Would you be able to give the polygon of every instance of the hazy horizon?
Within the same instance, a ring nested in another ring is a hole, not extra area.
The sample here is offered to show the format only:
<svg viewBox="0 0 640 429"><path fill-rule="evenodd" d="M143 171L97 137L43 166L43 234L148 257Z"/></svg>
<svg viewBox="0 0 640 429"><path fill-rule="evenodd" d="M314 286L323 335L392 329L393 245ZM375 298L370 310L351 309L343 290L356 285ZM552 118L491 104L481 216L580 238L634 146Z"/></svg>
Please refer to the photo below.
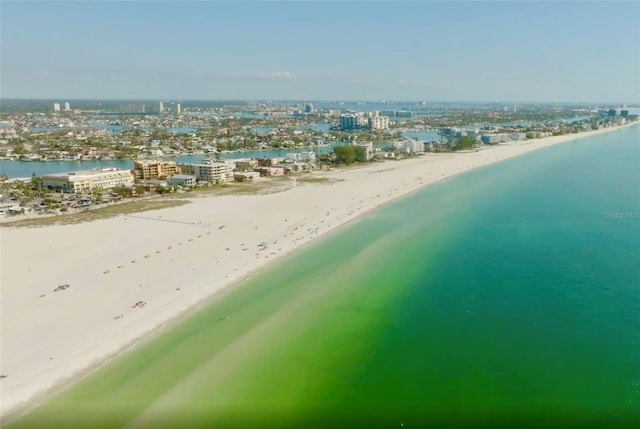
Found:
<svg viewBox="0 0 640 429"><path fill-rule="evenodd" d="M261 100L372 101L391 100L463 103L637 103L640 99L640 55L637 48L640 42L640 2L395 2L64 2L60 1L32 2L3 1L1 19L2 59L0 82L4 99L147 100Z"/></svg>
<svg viewBox="0 0 640 429"><path fill-rule="evenodd" d="M249 98L243 99L217 98L204 98L200 99L192 98L71 98L62 96L60 97L38 98L14 97L0 97L0 101L8 100L27 101L74 102L72 101L87 102L93 101L116 102L178 102L182 103L189 102L234 102L257 103L342 103L346 104L355 103L378 104L400 104L419 103L424 102L428 105L439 104L476 104L483 105L492 104L507 105L511 104L522 105L611 105L624 105L631 106L640 105L640 102L636 101L621 100L615 101L586 101L582 102L570 101L548 101L480 100L433 100L411 99L384 100L376 99L266 99Z"/></svg>

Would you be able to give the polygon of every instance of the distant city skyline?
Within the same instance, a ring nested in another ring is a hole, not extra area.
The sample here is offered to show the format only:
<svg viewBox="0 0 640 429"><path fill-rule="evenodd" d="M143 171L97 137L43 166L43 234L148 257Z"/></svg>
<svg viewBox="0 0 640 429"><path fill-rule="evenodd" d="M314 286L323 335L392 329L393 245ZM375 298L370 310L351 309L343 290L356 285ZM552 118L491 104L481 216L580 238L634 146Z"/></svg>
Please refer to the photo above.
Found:
<svg viewBox="0 0 640 429"><path fill-rule="evenodd" d="M523 102L636 103L640 101L640 4L636 2L294 2L29 2L3 1L0 19L2 46L0 73L0 97L5 98L57 99L61 102L77 99L165 100L333 100L457 102Z"/></svg>

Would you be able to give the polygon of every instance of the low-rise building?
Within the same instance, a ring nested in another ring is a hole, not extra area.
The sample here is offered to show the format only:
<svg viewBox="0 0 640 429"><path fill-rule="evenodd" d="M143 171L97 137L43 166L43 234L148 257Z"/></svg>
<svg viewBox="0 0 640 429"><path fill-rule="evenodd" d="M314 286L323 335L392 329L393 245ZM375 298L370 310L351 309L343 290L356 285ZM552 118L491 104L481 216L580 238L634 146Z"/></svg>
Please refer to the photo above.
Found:
<svg viewBox="0 0 640 429"><path fill-rule="evenodd" d="M403 146L404 150L408 153L421 153L425 151L424 144L423 142L415 140L408 140L404 141Z"/></svg>
<svg viewBox="0 0 640 429"><path fill-rule="evenodd" d="M95 189L104 189L122 186L131 186L134 182L134 176L130 170L123 170L115 168L95 168L97 169L60 173L47 174L42 177L44 187L52 190L72 193L85 192Z"/></svg>
<svg viewBox="0 0 640 429"><path fill-rule="evenodd" d="M254 159L244 159L240 160L236 160L235 162L236 166L235 170L240 172L247 171L251 171L257 167L259 165L258 160Z"/></svg>
<svg viewBox="0 0 640 429"><path fill-rule="evenodd" d="M264 167L279 165L282 160L281 158L261 158L263 159L258 159L258 162L259 166Z"/></svg>
<svg viewBox="0 0 640 429"><path fill-rule="evenodd" d="M150 160L136 160L134 164L134 174L137 180L166 179L176 174L180 173L180 169L174 161Z"/></svg>
<svg viewBox="0 0 640 429"><path fill-rule="evenodd" d="M485 144L497 144L499 143L508 141L508 138L506 134L485 134L481 136L481 141Z"/></svg>
<svg viewBox="0 0 640 429"><path fill-rule="evenodd" d="M225 161L203 160L203 162L199 164L178 164L182 174L194 176L201 181L206 181L212 183L219 183L233 181L234 177L233 172L236 163Z"/></svg>
<svg viewBox="0 0 640 429"><path fill-rule="evenodd" d="M311 151L308 152L290 153L286 154L285 162L292 163L302 162L303 163L316 163L316 154Z"/></svg>
<svg viewBox="0 0 640 429"><path fill-rule="evenodd" d="M260 176L283 176L284 174L284 168L280 167L258 167L260 168L256 169L260 174Z"/></svg>
<svg viewBox="0 0 640 429"><path fill-rule="evenodd" d="M196 185L197 179L195 176L191 175L180 174L176 174L169 178L168 181L169 184L175 186L185 186L190 187Z"/></svg>

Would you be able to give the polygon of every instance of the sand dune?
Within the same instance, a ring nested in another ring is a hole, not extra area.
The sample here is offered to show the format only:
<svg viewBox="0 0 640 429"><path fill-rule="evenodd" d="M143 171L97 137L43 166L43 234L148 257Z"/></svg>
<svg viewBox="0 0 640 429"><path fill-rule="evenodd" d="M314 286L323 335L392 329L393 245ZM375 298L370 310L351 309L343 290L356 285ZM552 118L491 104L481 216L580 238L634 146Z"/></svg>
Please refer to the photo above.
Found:
<svg viewBox="0 0 640 429"><path fill-rule="evenodd" d="M391 161L358 168L317 173L313 176L337 179L321 183L300 183L285 192L267 195L224 196L194 199L184 206L74 225L53 226L42 228L1 228L1 312L2 332L0 372L7 376L0 381L2 416L18 410L132 345L180 315L195 308L216 294L277 260L379 206L458 173L581 137L611 131L607 129L578 135L554 137L495 147L475 152L448 154L430 154L398 162ZM61 285L70 286L53 291Z"/></svg>

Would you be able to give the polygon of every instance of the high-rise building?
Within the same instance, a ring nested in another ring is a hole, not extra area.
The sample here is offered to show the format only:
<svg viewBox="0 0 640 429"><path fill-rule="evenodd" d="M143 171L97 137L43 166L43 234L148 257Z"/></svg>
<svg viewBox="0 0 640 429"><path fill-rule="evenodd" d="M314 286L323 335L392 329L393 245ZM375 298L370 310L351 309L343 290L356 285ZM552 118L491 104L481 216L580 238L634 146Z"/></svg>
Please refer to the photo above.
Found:
<svg viewBox="0 0 640 429"><path fill-rule="evenodd" d="M354 130L358 128L358 118L356 115L350 114L343 114L340 118L340 128L343 130Z"/></svg>
<svg viewBox="0 0 640 429"><path fill-rule="evenodd" d="M69 111L71 110L70 105L70 103L69 102L65 102L64 105L64 109L65 111Z"/></svg>
<svg viewBox="0 0 640 429"><path fill-rule="evenodd" d="M305 106L305 113L313 113L314 111L314 107L312 103L307 103Z"/></svg>
<svg viewBox="0 0 640 429"><path fill-rule="evenodd" d="M176 107L176 111L177 115L180 115L181 113L181 105L179 102Z"/></svg>
<svg viewBox="0 0 640 429"><path fill-rule="evenodd" d="M58 103L54 103L53 106L53 110L57 112L60 111L60 104Z"/></svg>
<svg viewBox="0 0 640 429"><path fill-rule="evenodd" d="M163 102L159 102L159 113L163 113L164 109L164 107Z"/></svg>

